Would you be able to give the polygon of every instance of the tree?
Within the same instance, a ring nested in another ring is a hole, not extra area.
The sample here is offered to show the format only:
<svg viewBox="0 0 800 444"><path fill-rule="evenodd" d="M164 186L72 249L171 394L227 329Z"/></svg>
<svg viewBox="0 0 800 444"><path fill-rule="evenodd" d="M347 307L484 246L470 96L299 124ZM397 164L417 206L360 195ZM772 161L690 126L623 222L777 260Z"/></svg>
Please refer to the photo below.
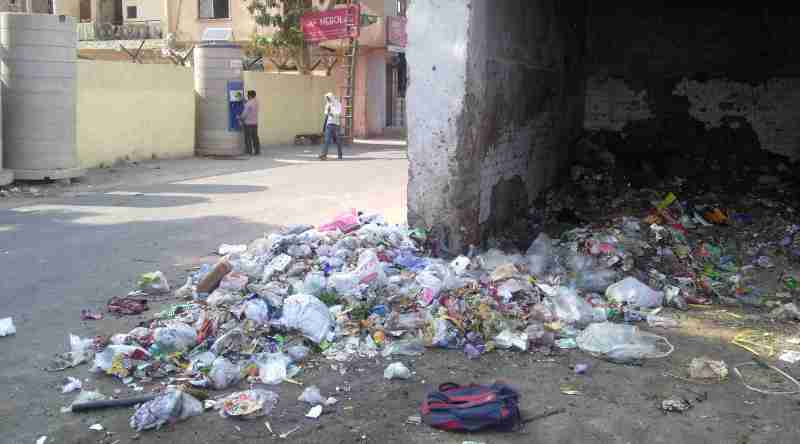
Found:
<svg viewBox="0 0 800 444"><path fill-rule="evenodd" d="M300 17L313 9L311 0L249 0L248 10L258 25L275 28L274 34L270 37L255 35L251 44L251 50L268 59L280 69L288 68L288 59L293 62L298 71L305 74L310 71L310 61L309 50L300 27Z"/></svg>

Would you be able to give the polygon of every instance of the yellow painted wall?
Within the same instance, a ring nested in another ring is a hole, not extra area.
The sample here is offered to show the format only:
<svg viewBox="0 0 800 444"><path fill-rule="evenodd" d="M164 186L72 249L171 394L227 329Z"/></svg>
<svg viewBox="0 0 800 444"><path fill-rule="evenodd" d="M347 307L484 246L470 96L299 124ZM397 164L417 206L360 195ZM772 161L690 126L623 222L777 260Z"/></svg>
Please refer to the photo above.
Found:
<svg viewBox="0 0 800 444"><path fill-rule="evenodd" d="M256 91L259 102L259 134L262 145L288 144L293 143L295 136L299 134L322 133L324 98L325 92L336 92L336 82L332 76L327 77L306 75L278 74L249 71L244 73L245 89Z"/></svg>
<svg viewBox="0 0 800 444"><path fill-rule="evenodd" d="M81 166L87 168L103 165L107 166L120 159L139 160L158 158L170 158L189 157L194 154L195 136L195 99L192 71L186 68L165 65L91 61L78 61L77 132L77 147Z"/></svg>
<svg viewBox="0 0 800 444"><path fill-rule="evenodd" d="M243 42L249 41L256 31L266 34L272 34L271 28L259 28L252 16L247 9L248 2L242 1L230 1L229 6L229 18L221 19L199 19L199 4L197 0L176 0L166 3L161 19L166 23L166 33L175 33L178 42L198 42L206 28L232 28L234 41Z"/></svg>

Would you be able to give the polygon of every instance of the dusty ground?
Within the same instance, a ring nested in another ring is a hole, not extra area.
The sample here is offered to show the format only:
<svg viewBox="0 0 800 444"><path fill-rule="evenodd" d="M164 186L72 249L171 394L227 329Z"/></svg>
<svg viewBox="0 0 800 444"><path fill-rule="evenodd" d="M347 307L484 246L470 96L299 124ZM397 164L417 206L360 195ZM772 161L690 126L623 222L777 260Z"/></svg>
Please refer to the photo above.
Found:
<svg viewBox="0 0 800 444"><path fill-rule="evenodd" d="M81 377L85 387L121 397L135 394L109 377L89 375L86 365L57 374L40 371L53 353L64 351L68 332L87 336L128 331L145 317L81 322L80 308L100 308L110 296L128 291L138 273L162 268L174 284L184 277L188 268L211 259L207 254L222 242L244 242L285 223L318 222L336 210L350 206L383 210L392 219L401 220L406 161L402 147L361 147L352 162L317 164L311 152L282 151L249 161L213 161L205 159L148 163L111 173L100 171L91 174L120 174L115 179L75 185L45 198L0 201L0 266L5 271L0 316L15 316L18 335L0 339L0 443L33 443L40 435L48 435L48 443L258 443L282 440L267 431L265 419L278 435L296 429L285 442L461 443L465 441L492 443L795 443L798 429L794 419L800 410L797 396L768 396L749 391L735 375L715 385L682 381L689 360L706 354L733 364L749 361L753 355L729 342L743 328L765 328L778 334L777 348L800 348L785 341L800 336L794 324L775 324L748 316L762 311L716 306L675 314L683 324L679 330L655 330L669 338L677 350L668 358L646 362L642 367L621 366L589 357L578 351L560 351L550 355L499 351L470 362L458 351L428 350L421 358L403 359L415 373L411 381L386 381L381 377L387 362L381 358L348 363L343 374L322 359L312 360L298 378L306 385L317 384L324 394L341 400L318 420L303 418L308 408L295 400L303 388L286 383L273 388L282 397L273 414L262 420L245 422L223 419L211 412L155 432L134 433L127 424L133 409L126 408L87 414L63 414L58 411L75 397L59 393L64 376ZM408 417L414 415L425 393L443 382L487 382L503 379L521 391L523 415L532 416L563 407L566 412L530 423L521 432L464 435L434 431L424 425L405 424ZM664 413L657 408L662 399L675 396L691 400L695 407L684 413ZM571 368L577 363L590 363L589 374L577 377ZM778 283L770 273L760 279L774 291ZM95 422L103 425L108 433L88 430ZM788 367L786 371L800 378L800 366ZM566 389L579 391L577 395L562 394Z"/></svg>

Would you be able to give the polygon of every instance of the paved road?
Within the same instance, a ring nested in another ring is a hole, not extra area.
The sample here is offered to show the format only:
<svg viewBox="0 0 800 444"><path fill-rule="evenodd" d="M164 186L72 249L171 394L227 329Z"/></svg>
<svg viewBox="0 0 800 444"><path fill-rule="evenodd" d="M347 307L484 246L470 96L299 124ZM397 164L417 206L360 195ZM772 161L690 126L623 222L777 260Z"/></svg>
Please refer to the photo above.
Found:
<svg viewBox="0 0 800 444"><path fill-rule="evenodd" d="M38 436L64 437L64 428L86 430L87 426L73 423L92 419L67 417L58 411L75 395L61 395L59 388L64 374L50 374L40 370L54 353L66 351L69 332L85 336L123 330L120 325L135 325L135 321L108 319L90 324L79 320L80 308L101 308L111 296L128 293L139 273L162 269L176 285L189 268L210 259L209 254L221 243L244 243L289 223L319 223L339 211L352 207L383 212L391 222L401 222L405 216L406 155L404 146L356 146L345 161L318 162L312 149L279 149L257 159L239 160L194 159L161 163L157 174L136 173L135 184L68 193L59 197L30 201L12 208L0 209L0 269L3 273L0 294L0 317L13 316L17 329L17 336L0 338L0 442L33 443ZM170 168L196 178L164 183L147 183L169 176ZM87 378L86 365L65 374ZM85 442L71 439L57 442Z"/></svg>

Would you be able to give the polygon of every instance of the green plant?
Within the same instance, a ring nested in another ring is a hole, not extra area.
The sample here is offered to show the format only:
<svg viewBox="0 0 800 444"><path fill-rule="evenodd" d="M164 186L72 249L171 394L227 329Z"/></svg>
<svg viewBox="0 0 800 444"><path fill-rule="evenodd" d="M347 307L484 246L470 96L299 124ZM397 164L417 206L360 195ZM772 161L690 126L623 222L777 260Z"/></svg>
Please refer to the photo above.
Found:
<svg viewBox="0 0 800 444"><path fill-rule="evenodd" d="M325 290L319 295L319 300L326 304L328 307L338 304L339 300L338 294L332 291Z"/></svg>
<svg viewBox="0 0 800 444"><path fill-rule="evenodd" d="M258 25L266 27L271 27L275 29L270 37L255 35L251 43L249 51L267 58L280 69L289 69L289 61L293 62L296 69L302 73L310 72L309 49L305 42L303 33L300 28L300 18L307 12L313 10L310 0L249 0L248 10Z"/></svg>

